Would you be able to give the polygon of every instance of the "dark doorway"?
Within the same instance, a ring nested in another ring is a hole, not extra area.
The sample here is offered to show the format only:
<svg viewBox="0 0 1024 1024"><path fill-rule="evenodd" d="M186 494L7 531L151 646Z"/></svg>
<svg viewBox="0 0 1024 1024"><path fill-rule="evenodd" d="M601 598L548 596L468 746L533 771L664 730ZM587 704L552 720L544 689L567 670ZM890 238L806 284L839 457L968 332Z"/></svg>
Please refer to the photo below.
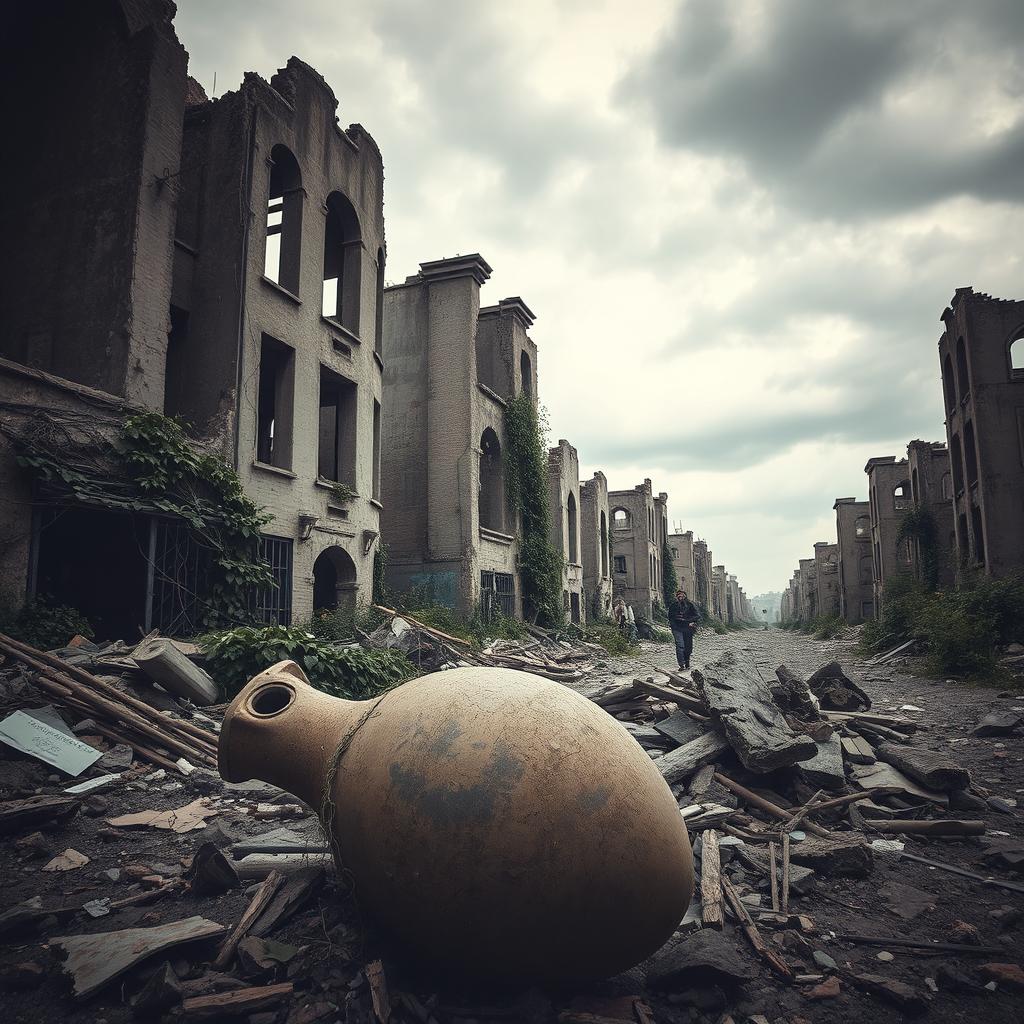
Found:
<svg viewBox="0 0 1024 1024"><path fill-rule="evenodd" d="M124 640L130 643L145 634L147 572L150 520L146 517L97 509L75 508L44 514L39 524L33 596L78 609L93 626L96 641Z"/></svg>
<svg viewBox="0 0 1024 1024"><path fill-rule="evenodd" d="M356 576L356 567L351 557L341 547L331 547L324 550L315 560L313 568L314 584L313 589L314 611L354 611L357 587Z"/></svg>

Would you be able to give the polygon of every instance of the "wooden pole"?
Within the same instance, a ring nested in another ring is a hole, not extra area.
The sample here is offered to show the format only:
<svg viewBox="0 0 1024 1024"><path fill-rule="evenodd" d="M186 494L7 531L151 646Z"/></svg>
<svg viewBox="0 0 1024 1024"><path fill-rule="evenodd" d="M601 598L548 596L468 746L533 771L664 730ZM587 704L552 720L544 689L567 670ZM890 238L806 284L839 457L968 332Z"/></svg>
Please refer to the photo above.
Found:
<svg viewBox="0 0 1024 1024"><path fill-rule="evenodd" d="M791 819L792 811L784 809L751 791L718 772L715 772L714 779L750 804L781 820L787 822ZM831 833L812 822L808 822L806 826L807 830L820 837L828 837Z"/></svg>
<svg viewBox="0 0 1024 1024"><path fill-rule="evenodd" d="M701 854L701 891L703 924L707 926L721 927L723 923L720 860L720 851L717 833L711 828L702 833Z"/></svg>
<svg viewBox="0 0 1024 1024"><path fill-rule="evenodd" d="M768 850L769 854L770 882L770 891L773 912L780 912L779 886L777 872L776 843L769 842Z"/></svg>

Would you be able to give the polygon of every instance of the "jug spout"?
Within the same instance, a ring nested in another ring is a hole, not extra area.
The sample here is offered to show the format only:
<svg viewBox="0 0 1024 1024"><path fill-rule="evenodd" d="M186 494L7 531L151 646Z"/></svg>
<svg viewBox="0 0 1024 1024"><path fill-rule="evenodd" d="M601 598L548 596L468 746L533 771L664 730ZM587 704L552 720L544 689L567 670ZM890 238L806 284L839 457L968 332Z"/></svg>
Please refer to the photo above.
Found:
<svg viewBox="0 0 1024 1024"><path fill-rule="evenodd" d="M258 779L292 793L319 812L324 794L324 785L337 744L345 734L347 723L356 721L362 702L340 700L316 690L298 665L291 661L281 661L254 677L236 696L226 711L218 743L218 766L222 777L231 783Z"/></svg>

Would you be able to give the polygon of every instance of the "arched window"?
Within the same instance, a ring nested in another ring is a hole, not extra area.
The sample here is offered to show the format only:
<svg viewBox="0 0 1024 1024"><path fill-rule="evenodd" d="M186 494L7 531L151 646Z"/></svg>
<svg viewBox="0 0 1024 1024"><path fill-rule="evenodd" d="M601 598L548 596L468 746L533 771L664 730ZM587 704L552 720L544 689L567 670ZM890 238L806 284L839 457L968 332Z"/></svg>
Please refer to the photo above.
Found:
<svg viewBox="0 0 1024 1024"><path fill-rule="evenodd" d="M577 504L574 494L570 490L567 500L566 508L568 537L568 560L572 563L579 563L577 512Z"/></svg>
<svg viewBox="0 0 1024 1024"><path fill-rule="evenodd" d="M943 359L942 372L943 389L947 411L951 411L956 408L957 400L956 386L953 375L953 368L952 361L948 353Z"/></svg>
<svg viewBox="0 0 1024 1024"><path fill-rule="evenodd" d="M375 352L382 357L383 319L383 296L385 277L385 254L383 248L379 248L377 253L375 303Z"/></svg>
<svg viewBox="0 0 1024 1024"><path fill-rule="evenodd" d="M603 578L609 576L608 567L608 544L607 519L604 510L601 510L600 517L600 538L601 560L601 574Z"/></svg>
<svg viewBox="0 0 1024 1024"><path fill-rule="evenodd" d="M953 496L951 472L946 472L943 476L941 482L941 491L943 499L951 499Z"/></svg>
<svg viewBox="0 0 1024 1024"><path fill-rule="evenodd" d="M974 429L972 421L967 421L964 428L964 452L967 486L971 487L978 482L978 471L977 454Z"/></svg>
<svg viewBox="0 0 1024 1024"><path fill-rule="evenodd" d="M1009 351L1011 377L1015 379L1024 378L1024 332L1010 342Z"/></svg>
<svg viewBox="0 0 1024 1024"><path fill-rule="evenodd" d="M629 530L631 525L631 518L627 509L623 508L617 508L612 510L613 527L616 530Z"/></svg>
<svg viewBox="0 0 1024 1024"><path fill-rule="evenodd" d="M869 536L870 530L870 520L868 515L861 515L856 518L855 523L855 537L858 539L865 539Z"/></svg>
<svg viewBox="0 0 1024 1024"><path fill-rule="evenodd" d="M912 498L915 505L920 503L921 499L919 487L919 476L917 468L915 467L912 472L911 486Z"/></svg>
<svg viewBox="0 0 1024 1024"><path fill-rule="evenodd" d="M956 351L957 380L960 398L962 400L968 396L970 392L970 381L967 362L966 349L963 337L959 337L957 342Z"/></svg>
<svg viewBox="0 0 1024 1024"><path fill-rule="evenodd" d="M909 485L907 481L902 481L893 489L893 506L896 511L907 510L910 506Z"/></svg>
<svg viewBox="0 0 1024 1024"><path fill-rule="evenodd" d="M482 434L480 444L481 450L479 492L479 524L483 528L503 533L505 524L504 520L505 498L501 446L495 431L488 426Z"/></svg>
<svg viewBox="0 0 1024 1024"><path fill-rule="evenodd" d="M264 276L296 295L299 291L302 204L303 194L300 169L294 155L284 145L275 145L271 152L271 166L267 207Z"/></svg>
<svg viewBox="0 0 1024 1024"><path fill-rule="evenodd" d="M356 213L350 201L341 192L334 192L327 198L324 244L322 299L322 311L324 316L340 324L355 334L359 334L360 294L362 247L360 228Z"/></svg>
<svg viewBox="0 0 1024 1024"><path fill-rule="evenodd" d="M313 601L314 611L328 611L333 610L350 611L354 610L357 591L357 571L354 561L344 549L338 546L333 546L324 550L316 559L313 566Z"/></svg>
<svg viewBox="0 0 1024 1024"><path fill-rule="evenodd" d="M950 455L954 489L956 494L962 493L964 486L963 466L962 445L958 434L953 434L951 438L950 447Z"/></svg>
<svg viewBox="0 0 1024 1024"><path fill-rule="evenodd" d="M532 366L532 362L528 353L525 350L521 352L520 361L520 368L522 393L528 397L532 397L533 391Z"/></svg>

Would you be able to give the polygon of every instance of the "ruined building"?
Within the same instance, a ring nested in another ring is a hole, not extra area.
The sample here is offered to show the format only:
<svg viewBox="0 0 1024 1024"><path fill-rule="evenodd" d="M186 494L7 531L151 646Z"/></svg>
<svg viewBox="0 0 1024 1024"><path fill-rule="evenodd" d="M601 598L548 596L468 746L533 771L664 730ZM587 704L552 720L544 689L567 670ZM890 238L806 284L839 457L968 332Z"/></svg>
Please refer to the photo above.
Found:
<svg viewBox="0 0 1024 1024"><path fill-rule="evenodd" d="M910 540L911 567L915 578L931 586L950 586L955 580L957 559L953 509L952 474L948 448L944 443L915 440L909 443L907 450L911 481L911 496L916 515L916 530Z"/></svg>
<svg viewBox="0 0 1024 1024"><path fill-rule="evenodd" d="M713 553L708 549L706 541L697 538L693 544L694 586L695 593L691 596L692 600L710 613L712 605L712 595L711 588Z"/></svg>
<svg viewBox="0 0 1024 1024"><path fill-rule="evenodd" d="M696 573L693 531L671 533L668 537L669 546L676 572L679 588L685 591L693 603L699 602L695 585Z"/></svg>
<svg viewBox="0 0 1024 1024"><path fill-rule="evenodd" d="M667 494L654 495L650 478L629 491L613 491L609 493L612 535L614 593L650 621L655 606L662 603L662 543L667 534Z"/></svg>
<svg viewBox="0 0 1024 1024"><path fill-rule="evenodd" d="M388 544L388 583L399 590L420 592L424 600L441 603L469 616L482 605L510 616L521 615L522 595L517 573L518 529L515 511L509 507L505 485L506 411L509 399L523 394L537 402L536 348L527 333L535 318L521 298L505 298L496 305L480 308L480 290L492 270L479 254L426 262L402 284L385 289L383 332L384 385L388 398L382 419L383 487L382 525Z"/></svg>
<svg viewBox="0 0 1024 1024"><path fill-rule="evenodd" d="M839 572L839 613L849 624L856 624L873 618L873 568L869 503L849 497L836 498L833 508L836 512L837 548Z"/></svg>
<svg viewBox="0 0 1024 1024"><path fill-rule="evenodd" d="M550 449L548 455L548 488L550 519L550 543L563 560L563 592L564 610L569 621L578 624L586 620L586 608L581 550L579 462L576 449L565 440L560 438L557 447Z"/></svg>
<svg viewBox="0 0 1024 1024"><path fill-rule="evenodd" d="M1024 301L1000 300L968 288L958 288L948 308L941 314L945 328L938 344L953 487L955 540L959 563L966 566L977 566L990 576L1001 576L1024 566L1024 347Z"/></svg>
<svg viewBox="0 0 1024 1024"><path fill-rule="evenodd" d="M873 598L875 617L881 612L886 581L911 569L910 542L905 539L898 542L901 521L912 505L908 463L906 459L898 460L893 456L871 458L864 467L868 478L869 508L873 566Z"/></svg>
<svg viewBox="0 0 1024 1024"><path fill-rule="evenodd" d="M25 145L17 189L5 189L0 392L6 401L38 409L37 421L77 442L87 430L114 438L126 416L144 410L180 416L204 451L221 454L238 472L246 491L273 516L260 548L278 584L252 596L257 617L283 623L370 596L374 544L379 532L378 430L381 389L378 312L384 248L382 160L376 145L361 127L340 128L335 97L320 75L294 57L268 82L250 73L239 89L211 102L187 76L187 55L174 35L171 3L141 0L133 4L62 5L62 32L50 34L48 18L23 13L21 52L4 69L16 82L34 81L34 104L15 105L13 129ZM49 594L84 611L103 635L136 636L141 628L187 633L198 625L205 557L182 521L151 505L131 510L84 503L36 486L13 463L9 450L0 455L5 535L16 538L0 552L9 597ZM47 53L47 75L30 67Z"/></svg>
<svg viewBox="0 0 1024 1024"><path fill-rule="evenodd" d="M612 592L610 517L607 480L604 474L598 470L591 480L583 482L580 489L581 554L583 577L584 606L587 618L607 618L611 615Z"/></svg>

